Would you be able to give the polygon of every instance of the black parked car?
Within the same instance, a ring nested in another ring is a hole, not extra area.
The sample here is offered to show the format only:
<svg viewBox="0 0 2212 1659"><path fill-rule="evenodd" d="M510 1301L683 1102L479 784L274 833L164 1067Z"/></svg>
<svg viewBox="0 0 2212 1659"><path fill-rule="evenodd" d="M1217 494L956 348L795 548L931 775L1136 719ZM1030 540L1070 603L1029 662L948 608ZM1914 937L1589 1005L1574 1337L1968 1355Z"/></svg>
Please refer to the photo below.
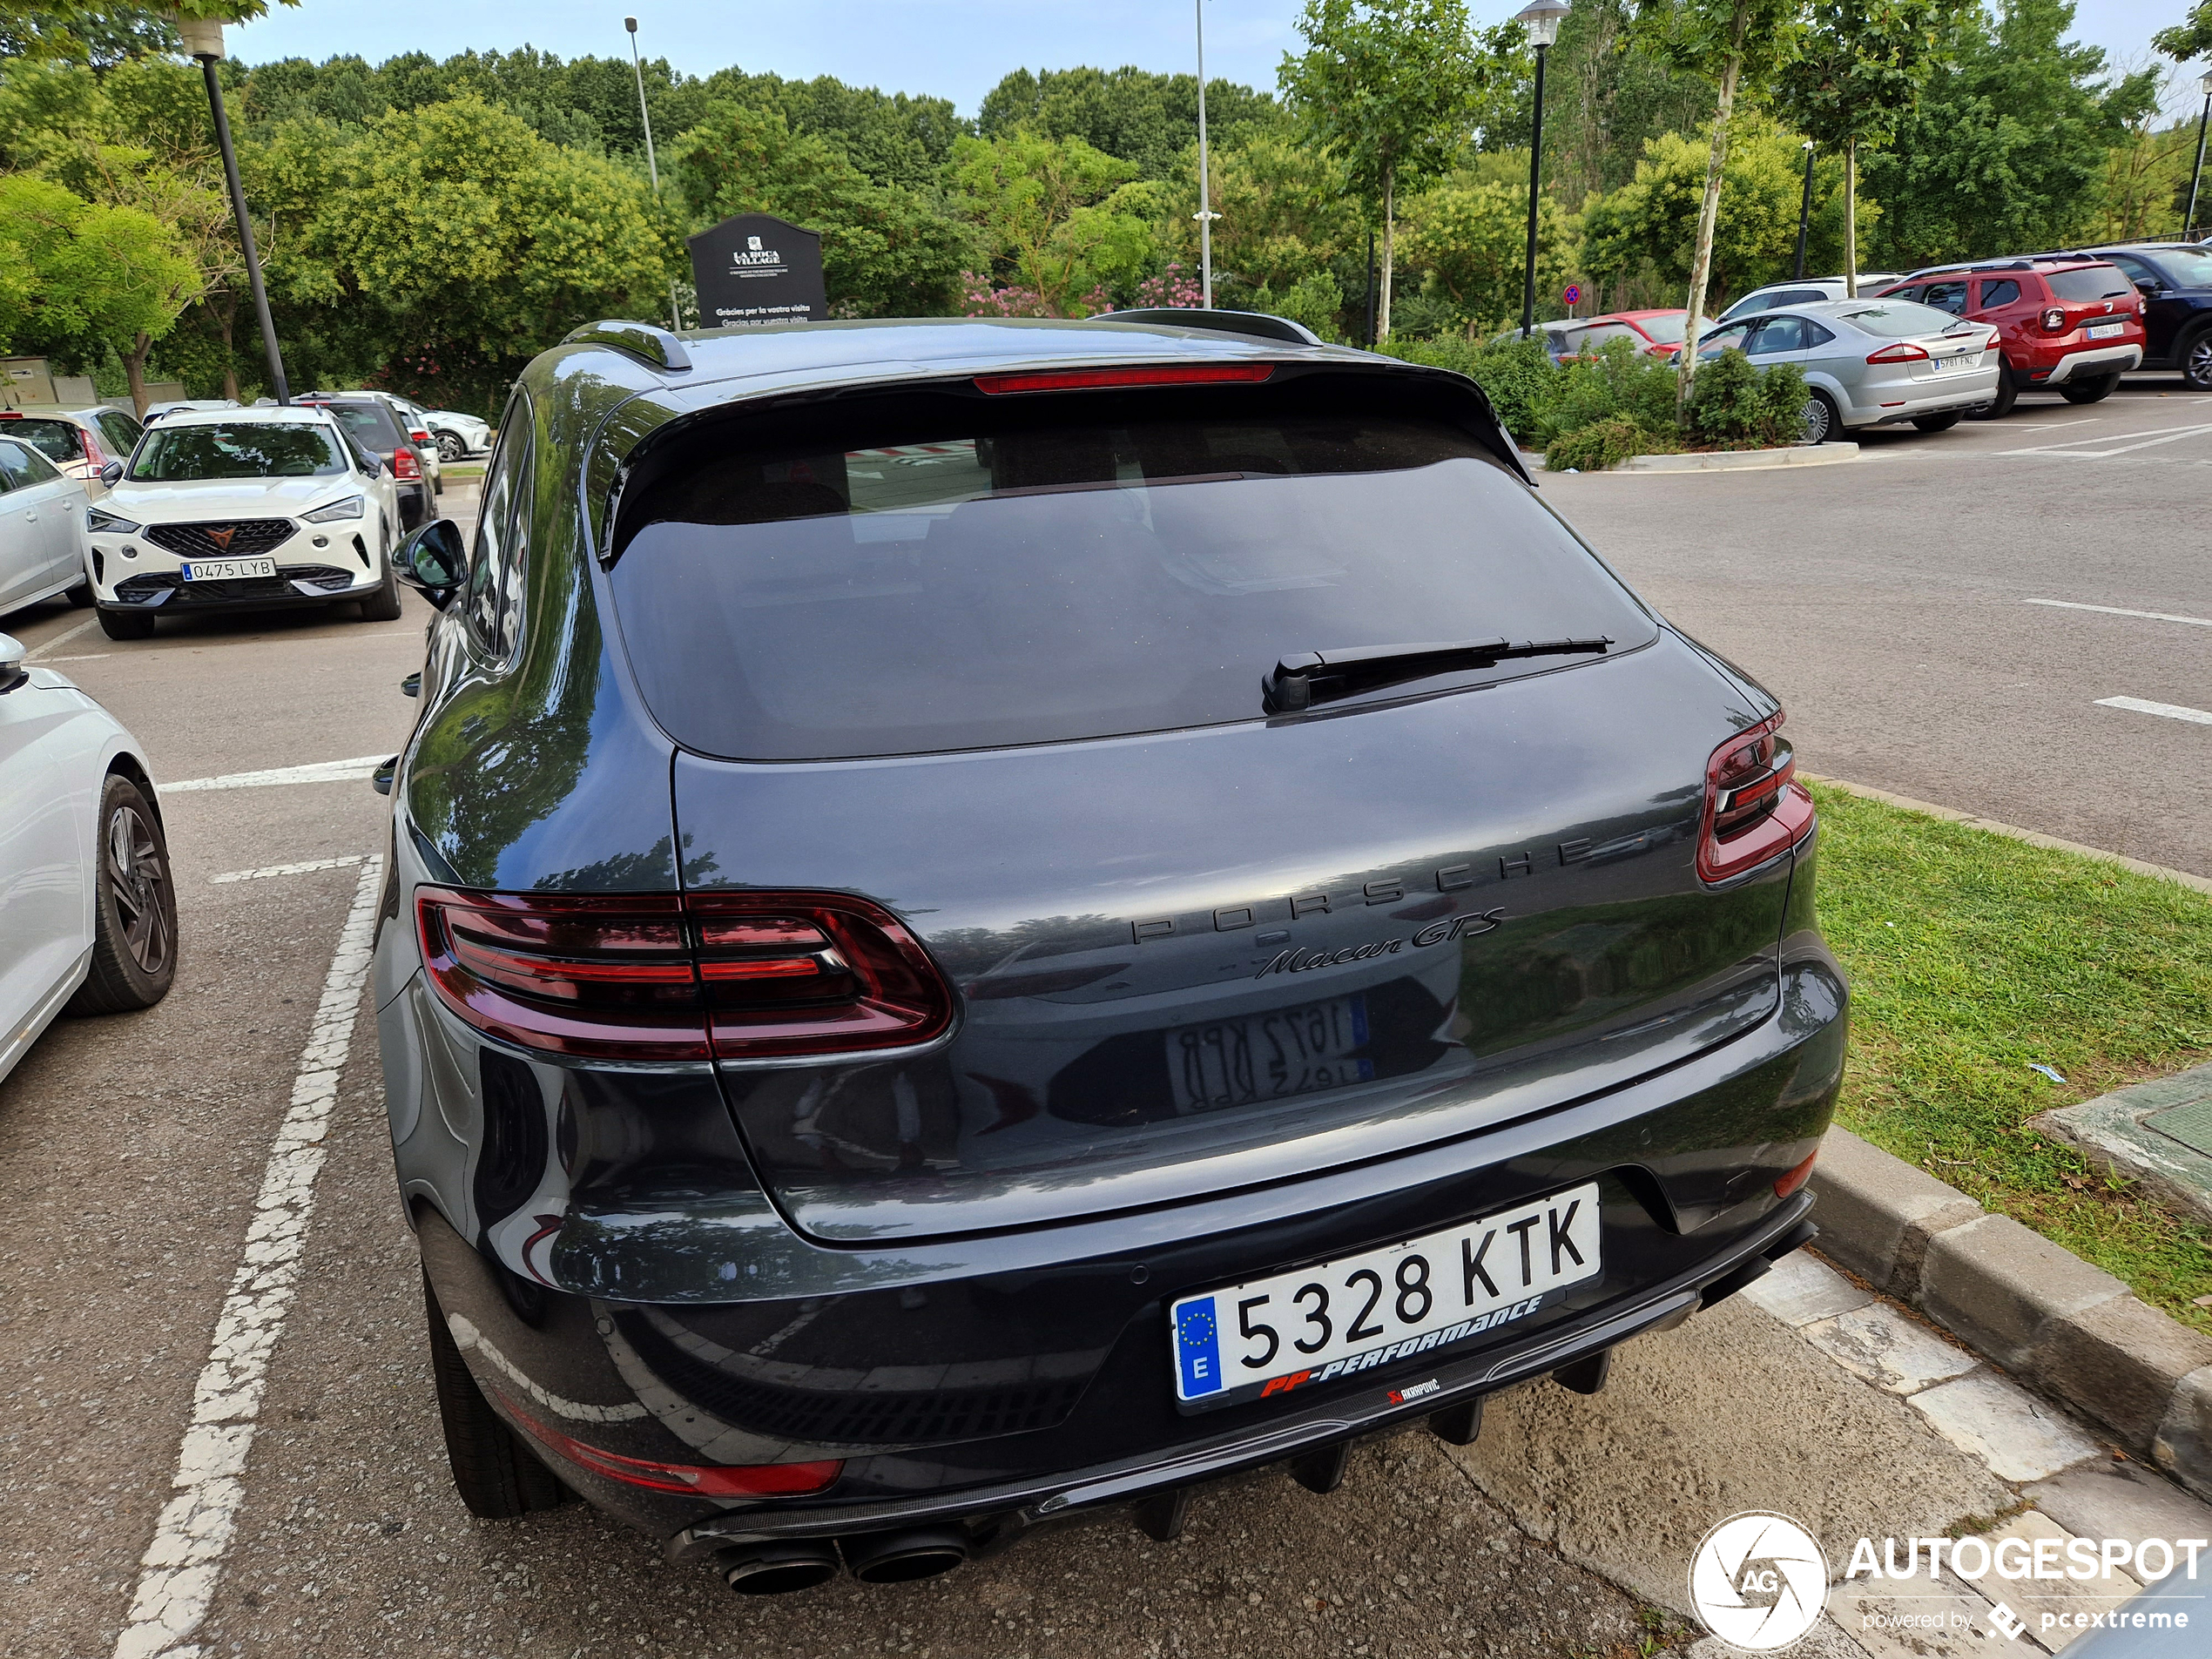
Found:
<svg viewBox="0 0 2212 1659"><path fill-rule="evenodd" d="M2144 295L2144 320L2147 337L2143 370L2178 370L2192 390L2212 392L2212 247L2159 242L2090 250L2120 267Z"/></svg>
<svg viewBox="0 0 2212 1659"><path fill-rule="evenodd" d="M581 1494L751 1592L934 1573L1046 1526L1113 1516L1170 1537L1194 1486L1273 1464L1325 1492L1357 1436L1420 1420L1464 1443L1487 1393L1547 1376L1593 1391L1615 1346L1725 1298L1813 1235L1804 1184L1841 1077L1847 993L1814 927L1814 817L1769 693L1650 612L1541 502L1480 389L1459 375L1298 340L1290 325L1192 312L1190 323L832 323L680 338L636 324L596 324L530 367L502 418L474 549L439 520L402 559L436 603L418 726L395 767L393 860L375 960L398 1179L421 1246L442 1413L459 1490L478 1515L511 1515Z"/></svg>
<svg viewBox="0 0 2212 1659"><path fill-rule="evenodd" d="M327 408L359 447L379 456L393 475L404 529L415 529L430 518L435 489L425 473L421 456L383 395L368 393L313 394L295 400L300 405Z"/></svg>

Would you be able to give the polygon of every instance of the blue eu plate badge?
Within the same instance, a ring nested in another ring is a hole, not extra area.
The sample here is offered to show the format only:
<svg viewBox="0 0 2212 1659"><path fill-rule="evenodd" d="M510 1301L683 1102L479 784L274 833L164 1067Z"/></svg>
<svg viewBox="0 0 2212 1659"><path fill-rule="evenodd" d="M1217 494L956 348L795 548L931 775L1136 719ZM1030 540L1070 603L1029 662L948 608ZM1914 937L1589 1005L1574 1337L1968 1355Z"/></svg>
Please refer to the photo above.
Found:
<svg viewBox="0 0 2212 1659"><path fill-rule="evenodd" d="M1184 1399L1194 1399L1218 1391L1223 1386L1218 1349L1217 1314L1213 1298L1206 1297L1186 1302L1177 1310L1177 1346Z"/></svg>

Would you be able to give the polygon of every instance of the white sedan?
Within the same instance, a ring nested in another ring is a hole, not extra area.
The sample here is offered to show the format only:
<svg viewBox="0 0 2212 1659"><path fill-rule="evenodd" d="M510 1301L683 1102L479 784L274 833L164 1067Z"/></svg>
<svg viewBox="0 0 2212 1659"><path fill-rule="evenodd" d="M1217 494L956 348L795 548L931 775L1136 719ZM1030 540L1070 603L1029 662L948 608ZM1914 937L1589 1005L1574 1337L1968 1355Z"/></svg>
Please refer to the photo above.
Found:
<svg viewBox="0 0 2212 1659"><path fill-rule="evenodd" d="M402 523L393 476L381 458L360 448L327 409L295 406L177 414L149 429L127 463L108 468L111 493L82 514L81 555L108 637L135 640L151 636L158 617L219 609L266 609L358 601L362 619L391 622L401 616L401 593L389 561Z"/></svg>
<svg viewBox="0 0 2212 1659"><path fill-rule="evenodd" d="M448 462L489 453L494 431L489 423L478 417L456 411L428 410L422 414L442 458Z"/></svg>
<svg viewBox="0 0 2212 1659"><path fill-rule="evenodd" d="M0 814L0 1078L4 1078L45 1027L64 1009L83 1015L149 1008L168 993L178 957L174 889L159 810L141 746L99 704L54 670L24 666L24 650L13 637L0 634L0 800L9 804Z"/></svg>

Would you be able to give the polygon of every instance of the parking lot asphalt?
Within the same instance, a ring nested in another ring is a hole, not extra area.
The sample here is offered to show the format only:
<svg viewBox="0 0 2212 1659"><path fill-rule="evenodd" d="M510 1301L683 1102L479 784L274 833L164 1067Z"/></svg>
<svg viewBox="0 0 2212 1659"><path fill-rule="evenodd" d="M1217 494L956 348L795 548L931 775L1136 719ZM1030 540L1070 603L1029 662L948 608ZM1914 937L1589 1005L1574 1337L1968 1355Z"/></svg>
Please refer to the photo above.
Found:
<svg viewBox="0 0 2212 1659"><path fill-rule="evenodd" d="M1664 614L1760 678L1784 700L1804 767L2202 875L2212 875L2212 568L2206 553L2212 495L2212 397L2189 393L2175 376L2135 376L2101 403L2076 407L2051 394L2024 395L2011 416L1929 435L1907 427L1859 434L1860 460L1845 465L1740 472L1540 475L1542 492Z"/></svg>
<svg viewBox="0 0 2212 1659"><path fill-rule="evenodd" d="M1630 1654L1687 1639L1675 1608L1690 1545L1731 1511L1771 1507L1829 1531L1931 1534L2005 1507L2010 1494L1900 1402L1831 1368L1782 1325L1738 1302L1629 1351L1608 1393L1588 1400L1542 1381L1497 1402L1482 1443L1456 1453L1420 1432L1359 1448L1343 1490L1316 1498L1277 1471L1197 1499L1186 1537L1162 1546L1118 1527L1058 1534L930 1583L743 1602L583 1507L498 1525L469 1518L446 1477L412 1251L395 1200L369 1010L356 1008L302 1258L220 1536L203 1554L206 1619L180 1647L126 1637L222 1309L364 865L382 850L384 804L361 778L176 791L176 784L391 753L414 713L395 683L420 662L424 609L412 595L401 623L363 624L344 612L168 624L152 641L117 644L58 604L0 621L128 721L152 751L178 872L182 952L176 991L146 1015L58 1022L0 1089L0 1366L8 1395L0 1445L0 1656L543 1655L1263 1655L1287 1649L1380 1656ZM1809 765L2168 862L2209 870L2202 726L2094 705L2113 693L2202 707L2212 699L2207 630L2027 605L2028 597L2199 616L2212 614L2195 516L2212 434L2097 462L2013 456L2041 422L2086 413L2118 433L2186 428L2192 404L2132 390L2088 411L2038 409L1935 439L1875 440L1852 466L1689 479L1546 478L1549 496L1666 610L1789 697Z"/></svg>

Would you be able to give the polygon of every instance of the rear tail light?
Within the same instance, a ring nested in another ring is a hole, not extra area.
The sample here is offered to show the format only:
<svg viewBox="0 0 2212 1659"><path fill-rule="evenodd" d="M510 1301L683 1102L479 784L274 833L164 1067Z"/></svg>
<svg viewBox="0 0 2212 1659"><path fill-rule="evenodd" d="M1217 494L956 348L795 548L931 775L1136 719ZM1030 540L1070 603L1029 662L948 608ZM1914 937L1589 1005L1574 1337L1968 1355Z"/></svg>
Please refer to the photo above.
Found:
<svg viewBox="0 0 2212 1659"><path fill-rule="evenodd" d="M1818 1155L1817 1148L1815 1152L1808 1156L1800 1163L1775 1181L1772 1188L1778 1197L1785 1198L1792 1195L1804 1184L1811 1174Z"/></svg>
<svg viewBox="0 0 2212 1659"><path fill-rule="evenodd" d="M1062 390L1176 385L1264 382L1272 375L1271 364L1216 364L1212 365L1080 369L975 376L974 383L981 393L995 395Z"/></svg>
<svg viewBox="0 0 2212 1659"><path fill-rule="evenodd" d="M2045 309L2040 315L2040 324L2045 331L2054 334L2066 332L2068 327L2067 314L2062 307L2053 306Z"/></svg>
<svg viewBox="0 0 2212 1659"><path fill-rule="evenodd" d="M107 459L92 432L79 428L79 440L84 460L95 475L106 465Z"/></svg>
<svg viewBox="0 0 2212 1659"><path fill-rule="evenodd" d="M1906 362L1928 360L1931 354L1914 343L1900 341L1870 354L1865 361L1871 364Z"/></svg>
<svg viewBox="0 0 2212 1659"><path fill-rule="evenodd" d="M402 446L394 452L392 465L393 475L396 481L419 481L422 475L419 461L411 448Z"/></svg>
<svg viewBox="0 0 2212 1659"><path fill-rule="evenodd" d="M689 1466L630 1457L597 1448L539 1422L519 1410L502 1393L502 1399L510 1414L550 1450L587 1470L632 1486L659 1492L720 1497L773 1497L812 1494L826 1489L839 1478L844 1466L842 1460L758 1466Z"/></svg>
<svg viewBox="0 0 2212 1659"><path fill-rule="evenodd" d="M891 914L866 900L832 893L558 896L467 892L424 887L416 891L416 916L425 969L442 1001L477 1028L519 1045L569 1055L644 1060L745 1059L874 1049L928 1042L952 1021L951 990L920 943Z"/></svg>
<svg viewBox="0 0 2212 1659"><path fill-rule="evenodd" d="M428 445L431 442L430 434L427 430L411 431L408 435L411 442L420 445Z"/></svg>
<svg viewBox="0 0 2212 1659"><path fill-rule="evenodd" d="M1790 745L1777 735L1785 718L1781 712L1722 744L1710 755L1696 860L1699 876L1707 882L1723 881L1753 868L1796 845L1811 828L1816 813L1810 794L1794 779L1794 756Z"/></svg>

